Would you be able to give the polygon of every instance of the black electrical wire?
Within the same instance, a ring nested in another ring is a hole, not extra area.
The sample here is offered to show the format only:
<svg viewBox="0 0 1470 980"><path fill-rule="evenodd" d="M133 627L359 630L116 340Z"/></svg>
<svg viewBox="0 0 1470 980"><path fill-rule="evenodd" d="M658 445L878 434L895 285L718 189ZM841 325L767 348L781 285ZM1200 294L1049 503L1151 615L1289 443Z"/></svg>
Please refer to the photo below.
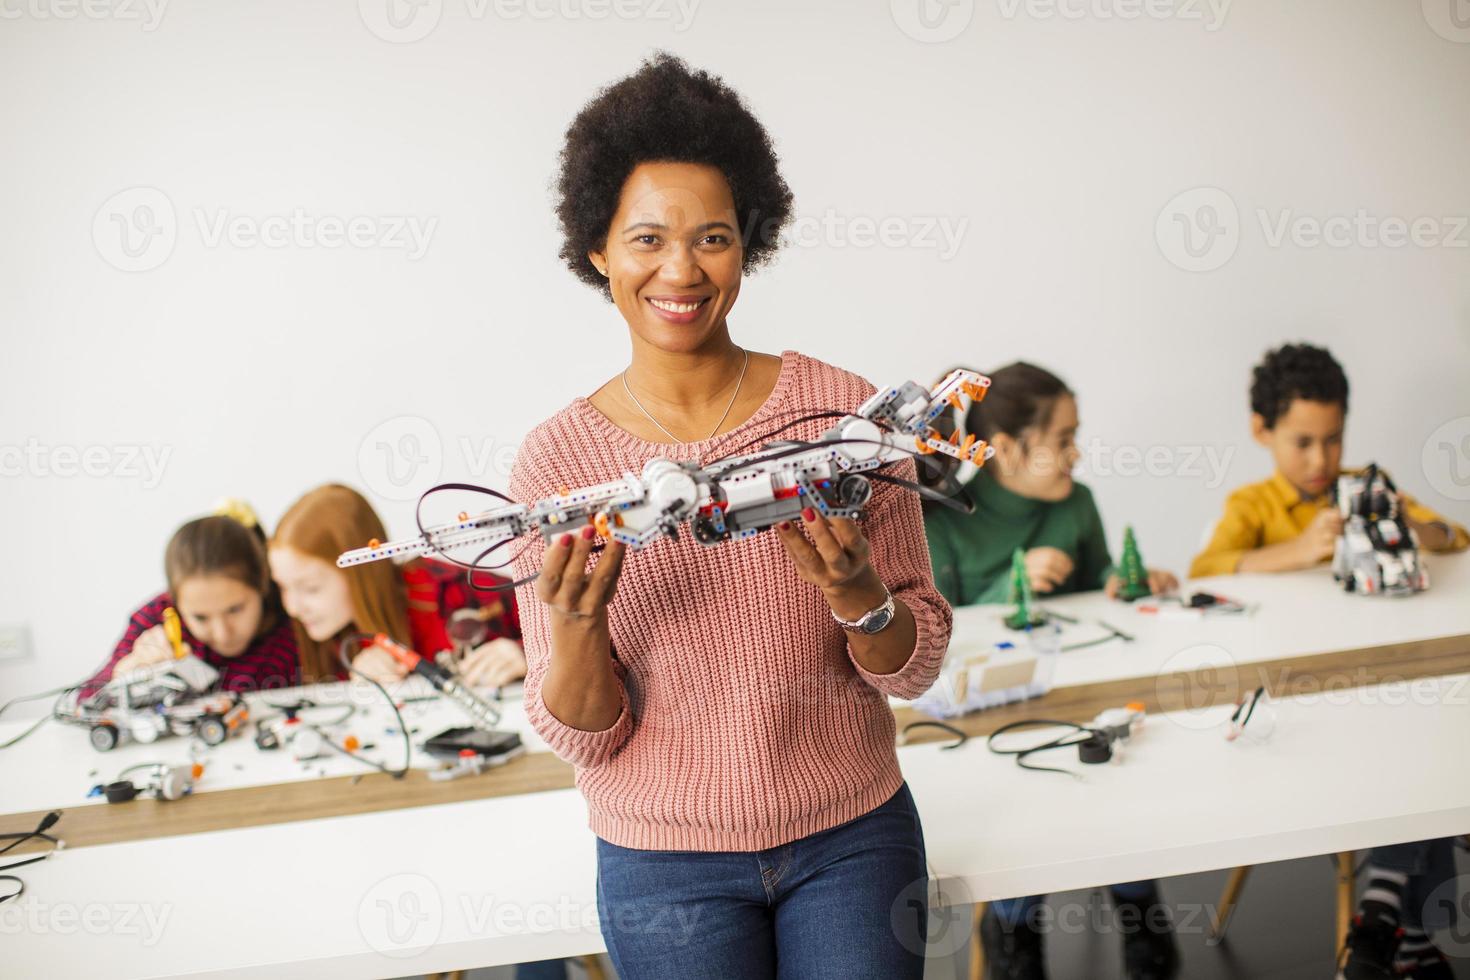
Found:
<svg viewBox="0 0 1470 980"><path fill-rule="evenodd" d="M964 514L974 514L975 506L964 487L957 487L952 494L946 494L939 490L922 484L879 472L873 471L864 475L876 481L892 484L910 490L919 496Z"/></svg>
<svg viewBox="0 0 1470 980"><path fill-rule="evenodd" d="M969 735L960 729L944 722L929 720L910 722L903 728L901 735L906 739L909 732L915 728L933 727L938 728L955 736L957 741L945 745L939 750L944 751L956 749L964 745L969 739Z"/></svg>
<svg viewBox="0 0 1470 980"><path fill-rule="evenodd" d="M62 811L51 811L45 815L34 830L28 832L10 833L0 833L0 840L8 840L12 842L0 849L0 854L5 854L26 841L37 840L49 842L53 847L46 853L0 865L0 872L4 872L43 861L50 857L55 851L63 846L62 841L56 837L46 833L62 816ZM16 891L0 895L0 904L19 897L25 890L24 882L17 876L12 874L0 874L0 881L14 882Z"/></svg>
<svg viewBox="0 0 1470 980"><path fill-rule="evenodd" d="M129 766L117 774L115 781L120 781L130 773L145 769L152 770L165 769L170 768L170 764L162 761L149 762L139 763Z"/></svg>
<svg viewBox="0 0 1470 980"><path fill-rule="evenodd" d="M396 770L390 769L382 764L335 745L330 738L324 736L323 740L337 750L354 759L386 773L396 779L402 779L409 771L412 747L409 731L396 702L386 689L377 680L355 669L347 655L350 645L374 639L373 634L359 633L351 633L343 637L338 646L338 659L350 673L370 682L386 699L393 711L404 740L405 757L402 768Z"/></svg>
<svg viewBox="0 0 1470 980"><path fill-rule="evenodd" d="M988 736L987 746L994 754L1014 756L1020 768L1036 771L1061 773L1077 778L1082 778L1079 773L1066 769L1030 765L1024 760L1029 756L1038 752L1078 745L1096 737L1106 737L1106 733L1094 728L1063 720L1045 719L1026 719L1003 725ZM1028 727L1063 727L1071 730L1051 741L1022 749L1000 749L994 746L994 740L1002 734Z"/></svg>
<svg viewBox="0 0 1470 980"><path fill-rule="evenodd" d="M339 705L315 702L309 699L303 699L292 705L278 705L262 699L263 703L283 716L290 717L303 711L321 708L343 708L347 709L341 716L311 723L311 727L324 726L334 726L344 723L356 713L356 706L349 701ZM269 716L256 721L269 720L276 716Z"/></svg>
<svg viewBox="0 0 1470 980"><path fill-rule="evenodd" d="M495 566L483 566L478 563L482 558L515 539L510 537L494 543L477 555L473 563L468 564L455 558L432 543L422 518L422 509L425 502L430 496L444 491L455 490L488 495L510 504L518 503L513 498L493 489L473 484L451 482L437 485L421 494L415 509L415 524L424 543L440 557L449 563L471 572L471 585L481 591L496 591L510 586L493 587L488 589L474 585L472 577L474 571L493 571L514 562L520 553L505 562Z"/></svg>
<svg viewBox="0 0 1470 980"><path fill-rule="evenodd" d="M842 418L852 413L831 410L802 414L788 422L753 438L737 446L726 454L706 463L706 467L737 457L746 448L767 443L776 435L805 422L833 418ZM793 409L773 414L778 418L784 415L796 415L803 410Z"/></svg>
<svg viewBox="0 0 1470 980"><path fill-rule="evenodd" d="M421 495L415 509L415 522L420 536L424 542L439 558L447 563L466 571L466 580L470 587L477 592L496 592L511 591L520 586L534 581L537 575L489 586L481 585L474 577L476 572L494 573L513 564L533 542L528 542L509 559L497 565L484 566L480 562L487 556L515 539L508 537L494 543L481 552L469 563L463 562L432 543L422 518L422 509L425 501L433 494L449 490L457 490L488 495L511 504L517 503L514 499L498 491L489 488L467 483L444 483L430 488Z"/></svg>
<svg viewBox="0 0 1470 980"><path fill-rule="evenodd" d="M477 555L472 564L467 567L467 582L472 589L482 592L491 592L512 591L522 585L535 581L539 576L539 572L523 578L488 586L477 583L474 576L476 572L482 571L492 574L501 569L513 564L531 547L535 539L533 538L521 547L510 559L498 565L484 566L479 564L484 557L496 549L514 539L507 539L494 545Z"/></svg>
<svg viewBox="0 0 1470 980"><path fill-rule="evenodd" d="M34 694L20 696L13 698L0 707L0 716L14 704L56 697L57 702L53 704L52 711L36 720L31 726L17 735L0 744L0 750L13 746L32 734L48 720L57 717L57 704L69 694L82 688L87 682L85 681Z"/></svg>

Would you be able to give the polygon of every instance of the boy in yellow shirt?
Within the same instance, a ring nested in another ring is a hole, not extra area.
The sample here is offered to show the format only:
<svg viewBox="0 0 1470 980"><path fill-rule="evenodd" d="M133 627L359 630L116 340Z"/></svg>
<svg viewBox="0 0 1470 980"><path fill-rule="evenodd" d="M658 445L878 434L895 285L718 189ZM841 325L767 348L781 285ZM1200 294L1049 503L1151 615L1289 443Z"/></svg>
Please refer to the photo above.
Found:
<svg viewBox="0 0 1470 980"><path fill-rule="evenodd" d="M1343 522L1330 494L1339 474L1349 386L1343 370L1326 350L1308 345L1286 345L1270 352L1254 370L1251 391L1251 429L1256 441L1270 450L1277 470L1268 479L1233 492L1206 548L1194 560L1189 571L1192 578L1241 572L1269 572L1306 568L1331 558ZM1424 919L1442 912L1427 899L1455 875L1452 840L1442 839L1372 848L1364 874L1367 884L1339 961L1338 980L1452 980L1451 968L1426 931L1448 924ZM1470 546L1470 533L1401 493L1403 515L1426 551L1458 551Z"/></svg>
<svg viewBox="0 0 1470 980"><path fill-rule="evenodd" d="M1340 473L1349 384L1341 368L1326 350L1308 345L1286 345L1269 353L1254 370L1251 392L1251 430L1256 441L1270 450L1277 469L1269 479L1237 489L1227 500L1224 513L1204 550L1194 558L1189 573L1192 578L1241 572L1285 571L1309 567L1331 558L1343 522L1330 494ZM1401 492L1404 517L1426 551L1458 551L1470 546L1470 533Z"/></svg>

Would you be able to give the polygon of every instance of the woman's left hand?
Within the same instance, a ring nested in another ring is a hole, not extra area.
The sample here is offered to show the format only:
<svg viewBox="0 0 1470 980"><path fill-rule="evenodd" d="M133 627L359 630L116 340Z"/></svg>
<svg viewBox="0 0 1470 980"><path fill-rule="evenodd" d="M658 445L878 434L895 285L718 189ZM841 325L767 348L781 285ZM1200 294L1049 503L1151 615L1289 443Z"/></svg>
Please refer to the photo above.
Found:
<svg viewBox="0 0 1470 980"><path fill-rule="evenodd" d="M847 619L857 619L883 601L883 585L870 563L870 544L856 522L845 518L827 518L813 508L806 508L802 514L805 533L790 522L779 522L775 529L799 576L822 590L834 612Z"/></svg>
<svg viewBox="0 0 1470 980"><path fill-rule="evenodd" d="M473 687L500 687L525 677L527 665L522 645L514 639L501 637L490 641L468 652L457 666L466 684Z"/></svg>

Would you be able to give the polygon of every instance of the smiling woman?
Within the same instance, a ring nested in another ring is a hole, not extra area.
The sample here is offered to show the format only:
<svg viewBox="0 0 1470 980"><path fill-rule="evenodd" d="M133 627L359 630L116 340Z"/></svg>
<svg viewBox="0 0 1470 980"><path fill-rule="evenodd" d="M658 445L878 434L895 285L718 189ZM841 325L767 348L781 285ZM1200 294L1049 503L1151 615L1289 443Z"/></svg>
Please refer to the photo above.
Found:
<svg viewBox="0 0 1470 980"><path fill-rule="evenodd" d="M771 978L779 976L920 977L926 925L927 872L919 817L898 769L888 695L914 698L934 682L948 641L952 613L933 585L918 501L894 485L876 488L861 525L815 512L714 553L683 537L641 553L624 568L624 546L611 541L593 563L594 532L562 536L540 556L540 577L522 593L527 716L555 753L574 763L598 841L598 902L604 936L620 977ZM729 319L746 273L773 257L792 202L769 137L741 99L719 80L661 53L590 101L568 129L558 185L564 259L574 274L613 301L628 331L632 359L589 397L580 397L525 437L511 475L511 494L523 502L637 471L652 457L709 459L771 438L813 439L823 429L819 411L854 412L875 390L862 378L788 349L778 356L744 350L731 340ZM534 575L538 556L526 551L517 559L516 578ZM894 475L913 481L912 461Z"/></svg>

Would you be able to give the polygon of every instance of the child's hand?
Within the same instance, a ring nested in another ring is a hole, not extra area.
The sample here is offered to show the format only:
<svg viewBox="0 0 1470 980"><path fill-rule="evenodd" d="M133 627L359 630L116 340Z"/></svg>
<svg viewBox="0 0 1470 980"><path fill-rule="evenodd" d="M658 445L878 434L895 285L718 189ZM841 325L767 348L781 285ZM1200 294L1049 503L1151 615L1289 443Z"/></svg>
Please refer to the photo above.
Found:
<svg viewBox="0 0 1470 980"><path fill-rule="evenodd" d="M1343 520L1339 511L1334 508L1325 508L1317 514L1311 523L1296 540L1300 567L1309 567L1331 557L1335 549L1336 541L1343 528Z"/></svg>
<svg viewBox="0 0 1470 980"><path fill-rule="evenodd" d="M1178 580L1173 574L1165 570L1149 569L1147 573L1147 581L1151 593L1155 595L1163 595L1175 592L1178 587ZM1105 594L1109 599L1117 598L1121 585L1121 579L1116 573L1109 576L1105 584Z"/></svg>
<svg viewBox="0 0 1470 980"><path fill-rule="evenodd" d="M1422 548L1429 551L1436 551L1451 548L1454 542L1454 534L1444 523L1436 522L1427 523L1418 521L1406 513L1404 517L1407 524L1419 539L1419 543Z"/></svg>
<svg viewBox="0 0 1470 980"><path fill-rule="evenodd" d="M1043 546L1028 550L1024 557L1025 566L1032 590L1038 593L1049 593L1065 582L1072 572L1075 564L1066 553L1054 547Z"/></svg>
<svg viewBox="0 0 1470 980"><path fill-rule="evenodd" d="M115 664L113 670L114 675L168 661L174 658L173 648L163 625L156 625L143 632L135 641L132 650Z"/></svg>
<svg viewBox="0 0 1470 980"><path fill-rule="evenodd" d="M1148 581L1151 592L1156 595L1164 595L1173 593L1177 591L1179 584L1177 577L1167 570L1155 569L1148 569Z"/></svg>
<svg viewBox="0 0 1470 980"><path fill-rule="evenodd" d="M522 646L517 640L501 637L479 646L467 653L460 663L458 668L463 681L470 686L500 687L525 677L527 665Z"/></svg>
<svg viewBox="0 0 1470 980"><path fill-rule="evenodd" d="M407 670L390 654L384 649L374 644L362 650L352 661L353 670L365 677L384 685L398 682L406 676Z"/></svg>

